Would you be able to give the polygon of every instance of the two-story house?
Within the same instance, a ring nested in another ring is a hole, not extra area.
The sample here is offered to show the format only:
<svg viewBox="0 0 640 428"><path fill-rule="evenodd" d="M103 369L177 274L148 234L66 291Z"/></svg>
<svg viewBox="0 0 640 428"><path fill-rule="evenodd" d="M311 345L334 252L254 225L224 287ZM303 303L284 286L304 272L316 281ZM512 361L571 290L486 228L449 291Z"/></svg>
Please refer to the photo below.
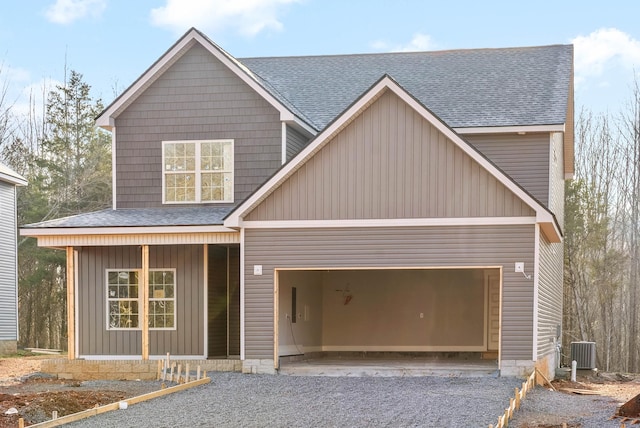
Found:
<svg viewBox="0 0 640 428"><path fill-rule="evenodd" d="M5 165L0 163L0 355L13 353L17 352L18 330L18 275L17 238L18 234L17 219L17 187L27 185L27 181L20 175Z"/></svg>
<svg viewBox="0 0 640 428"><path fill-rule="evenodd" d="M502 375L521 374L536 367L551 374L557 361L562 318L562 271L563 180L573 174L573 50L571 45L380 54L236 59L194 28L186 33L97 118L97 125L113 132L113 208L25 226L22 235L37 237L39 245L67 249L68 275L70 358L101 359L157 359L168 352L179 358L240 358L244 371L275 372L285 356L335 352L456 353L494 359Z"/></svg>

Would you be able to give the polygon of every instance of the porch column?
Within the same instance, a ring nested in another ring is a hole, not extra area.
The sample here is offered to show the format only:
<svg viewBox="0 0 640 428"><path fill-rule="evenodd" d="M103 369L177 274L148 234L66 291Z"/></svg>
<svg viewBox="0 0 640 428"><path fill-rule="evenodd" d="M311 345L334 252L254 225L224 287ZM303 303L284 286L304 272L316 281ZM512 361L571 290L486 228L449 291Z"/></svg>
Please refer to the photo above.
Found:
<svg viewBox="0 0 640 428"><path fill-rule="evenodd" d="M142 299L142 311L141 315L142 331L142 360L149 360L149 249L148 245L142 245L142 272L140 296Z"/></svg>
<svg viewBox="0 0 640 428"><path fill-rule="evenodd" d="M68 342L67 346L68 352L68 359L71 360L75 359L76 354L75 347L75 274L74 251L72 246L66 246L66 283L67 291L66 289L67 305L67 324Z"/></svg>

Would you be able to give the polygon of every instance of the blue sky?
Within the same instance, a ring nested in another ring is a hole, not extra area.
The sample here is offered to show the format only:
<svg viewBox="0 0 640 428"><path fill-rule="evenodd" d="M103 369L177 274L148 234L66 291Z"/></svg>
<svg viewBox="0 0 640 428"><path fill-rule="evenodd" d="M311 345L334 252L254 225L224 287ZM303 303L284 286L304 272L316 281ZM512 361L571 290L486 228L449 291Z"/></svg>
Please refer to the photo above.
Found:
<svg viewBox="0 0 640 428"><path fill-rule="evenodd" d="M585 106L595 111L619 111L628 99L634 71L640 71L640 2L635 0L581 1L463 1L437 2L424 0L37 0L3 2L0 11L0 88L5 85L9 101L16 103L14 110L19 113L24 107L27 94L40 95L43 87L63 80L65 67L78 71L93 88L92 93L107 104L151 65L190 27L197 27L235 57L362 53L407 50L430 50L524 46L573 43L575 48L576 107Z"/></svg>

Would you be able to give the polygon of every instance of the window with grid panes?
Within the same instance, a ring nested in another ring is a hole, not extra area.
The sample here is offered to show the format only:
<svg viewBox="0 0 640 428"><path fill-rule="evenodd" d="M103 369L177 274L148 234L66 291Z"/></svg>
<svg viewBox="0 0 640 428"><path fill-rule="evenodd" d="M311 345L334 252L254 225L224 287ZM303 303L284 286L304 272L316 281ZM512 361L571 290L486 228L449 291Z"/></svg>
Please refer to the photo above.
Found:
<svg viewBox="0 0 640 428"><path fill-rule="evenodd" d="M163 141L163 203L169 203L233 202L234 165L233 152L233 140L206 140L202 141Z"/></svg>
<svg viewBox="0 0 640 428"><path fill-rule="evenodd" d="M111 330L124 329L140 329L141 308L142 304L139 292L139 286L140 270L107 270L107 329ZM176 286L175 269L151 269L149 273L149 329L176 329L176 304L175 292Z"/></svg>

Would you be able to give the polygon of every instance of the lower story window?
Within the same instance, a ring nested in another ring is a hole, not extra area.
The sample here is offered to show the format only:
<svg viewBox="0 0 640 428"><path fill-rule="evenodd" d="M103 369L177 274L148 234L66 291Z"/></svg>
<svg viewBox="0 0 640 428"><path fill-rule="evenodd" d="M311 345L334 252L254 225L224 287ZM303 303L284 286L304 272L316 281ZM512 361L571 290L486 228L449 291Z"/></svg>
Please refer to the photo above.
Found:
<svg viewBox="0 0 640 428"><path fill-rule="evenodd" d="M140 304L138 296L139 284L139 276L138 271L119 271L107 271L107 292L108 312L107 317L108 329L139 329L139 308Z"/></svg>
<svg viewBox="0 0 640 428"><path fill-rule="evenodd" d="M107 329L111 330L128 329L140 329L142 304L141 297L139 291L141 270L107 270ZM175 329L175 269L155 269L149 271L149 329Z"/></svg>
<svg viewBox="0 0 640 428"><path fill-rule="evenodd" d="M149 327L153 329L173 329L175 326L175 271L171 270L158 270L156 271L150 271L149 286Z"/></svg>

